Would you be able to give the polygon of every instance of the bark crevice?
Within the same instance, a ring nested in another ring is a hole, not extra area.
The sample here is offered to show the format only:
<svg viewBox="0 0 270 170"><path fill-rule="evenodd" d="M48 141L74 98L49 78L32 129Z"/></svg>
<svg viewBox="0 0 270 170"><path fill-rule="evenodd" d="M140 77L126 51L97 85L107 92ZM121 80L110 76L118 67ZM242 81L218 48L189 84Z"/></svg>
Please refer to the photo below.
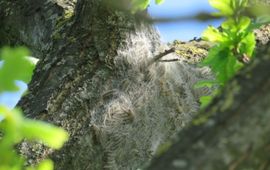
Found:
<svg viewBox="0 0 270 170"><path fill-rule="evenodd" d="M193 85L199 80L212 78L209 69L196 67L197 58L206 55L208 47L201 46L201 42L193 42L187 43L200 50L199 54L192 53L188 50L180 49L181 55L196 58L190 64L186 59L174 53L169 54L163 57L164 61L179 58L178 62L155 62L151 65L147 65L155 56L170 48L160 42L160 38L154 28L126 12L113 9L102 5L107 0L49 1L40 1L28 0L29 8L23 8L24 3L20 1L9 2L1 0L0 13L1 22L4 26L0 31L12 38L0 40L3 43L13 45L25 44L33 51L34 56L41 59L37 66L32 81L29 85L29 93L19 103L26 115L31 118L47 121L65 128L70 133L70 139L60 151L53 151L37 143L31 143L23 142L21 146L21 152L28 157L28 163L33 164L48 156L54 160L57 169L135 169L140 168L147 164L156 152L158 146L177 134L184 126L190 122L199 108L198 98L202 95L208 94L210 89L194 89ZM210 128L203 131L194 132L195 139L202 137ZM183 140L183 144L190 145ZM220 104L214 108L223 106ZM226 100L230 105L230 100ZM210 139L214 134L210 134Z"/></svg>

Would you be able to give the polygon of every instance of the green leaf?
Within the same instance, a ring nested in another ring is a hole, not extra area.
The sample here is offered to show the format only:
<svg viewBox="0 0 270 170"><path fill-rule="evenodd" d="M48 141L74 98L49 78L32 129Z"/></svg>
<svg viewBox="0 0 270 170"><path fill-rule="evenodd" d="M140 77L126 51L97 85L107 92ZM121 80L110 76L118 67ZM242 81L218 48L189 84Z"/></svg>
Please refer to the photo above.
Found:
<svg viewBox="0 0 270 170"><path fill-rule="evenodd" d="M224 81L226 81L233 77L238 70L237 71L235 66L237 62L238 62L236 57L231 54L233 53L228 53L227 60L227 62L225 66L225 71L227 76L227 80Z"/></svg>
<svg viewBox="0 0 270 170"><path fill-rule="evenodd" d="M224 41L224 37L220 31L216 28L212 26L209 26L202 34L202 39L203 39L207 41L215 42L219 42Z"/></svg>
<svg viewBox="0 0 270 170"><path fill-rule="evenodd" d="M211 96L204 96L200 97L201 108L203 109L207 106L208 106L211 101L212 101L213 97Z"/></svg>
<svg viewBox="0 0 270 170"><path fill-rule="evenodd" d="M233 77L236 73L243 65L243 63L239 62L238 58L249 56L252 56L255 46L255 36L252 30L262 23L266 23L270 22L270 17L265 17L265 19L257 21L257 24L253 24L251 18L244 16L248 10L248 4L249 0L209 0L210 4L219 11L218 15L227 18L222 24L219 30L213 27L208 27L206 31L202 34L203 39L208 41L215 42L216 45L210 49L208 55L203 61L201 65L206 66L210 66L217 80L214 82L198 82L194 87L212 87L216 81L216 83L221 86L224 86L227 81ZM201 98L203 104L208 102L209 96L205 96ZM262 13L267 14L266 11L269 13L269 7Z"/></svg>
<svg viewBox="0 0 270 170"><path fill-rule="evenodd" d="M44 122L35 120L25 119L23 117L21 111L17 109L13 109L11 110L3 106L0 106L0 115L2 115L4 119L5 120L0 122L0 130L3 130L10 141L13 141L8 145L11 145L17 143L24 138L31 140L40 140L47 145L55 149L59 149L68 139L68 135L66 131L62 129Z"/></svg>
<svg viewBox="0 0 270 170"><path fill-rule="evenodd" d="M133 13L139 10L143 10L147 8L147 7L150 3L150 0L132 0L132 8L133 6L132 11Z"/></svg>
<svg viewBox="0 0 270 170"><path fill-rule="evenodd" d="M238 26L238 31L240 32L248 28L251 22L251 19L247 17L243 16L242 16L239 21Z"/></svg>
<svg viewBox="0 0 270 170"><path fill-rule="evenodd" d="M155 3L158 4L162 4L165 0L155 0Z"/></svg>
<svg viewBox="0 0 270 170"><path fill-rule="evenodd" d="M242 38L239 44L239 50L241 54L246 54L250 57L252 57L256 44L256 38L254 33L253 32L249 32L246 36Z"/></svg>
<svg viewBox="0 0 270 170"><path fill-rule="evenodd" d="M205 66L210 66L215 74L216 76L216 78L220 85L222 86L227 82L230 77L229 76L228 70L226 70L230 54L230 50L228 47L224 46L225 47L218 45L210 49L208 56L202 63Z"/></svg>
<svg viewBox="0 0 270 170"><path fill-rule="evenodd" d="M242 17L238 19L238 22L236 22L236 20L232 18L230 18L224 21L221 25L222 28L224 32L227 32L225 33L230 34L230 36L234 35L234 37L230 37L230 39L234 39L236 38L235 36L244 31L249 27L251 22L250 18L242 16Z"/></svg>
<svg viewBox="0 0 270 170"><path fill-rule="evenodd" d="M198 82L194 85L194 89L195 88L210 87L209 88L216 84L217 82L214 80L203 80Z"/></svg>
<svg viewBox="0 0 270 170"><path fill-rule="evenodd" d="M25 120L22 126L22 130L21 128L22 133L26 139L31 140L40 140L47 145L52 148L57 149L61 148L65 141L66 142L68 139L68 135L66 131L62 129L57 127L40 121L26 120Z"/></svg>
<svg viewBox="0 0 270 170"><path fill-rule="evenodd" d="M221 25L221 27L224 33L226 33L227 36L230 41L230 43L234 42L231 40L235 40L237 36L238 29L236 21L232 18L228 18L228 19L224 21Z"/></svg>
<svg viewBox="0 0 270 170"><path fill-rule="evenodd" d="M231 27L235 25L235 21L231 18L230 18L226 20L221 24L222 29L231 29Z"/></svg>
<svg viewBox="0 0 270 170"><path fill-rule="evenodd" d="M33 70L35 66L35 65L26 58L26 56L29 56L29 51L25 48L21 47L17 48L12 48L6 47L1 50L0 57L2 61L3 59L3 64L0 68L0 92L7 91L14 91L18 90L18 88L15 83L16 80L20 80L26 82L24 83L28 83L31 79Z"/></svg>
<svg viewBox="0 0 270 170"><path fill-rule="evenodd" d="M210 5L220 11L218 12L220 13L216 13L219 15L226 16L232 16L234 12L232 8L231 3L232 0L209 0L209 3Z"/></svg>
<svg viewBox="0 0 270 170"><path fill-rule="evenodd" d="M242 9L243 10L246 6L247 8L248 2L248 0L231 0L231 6L234 12L239 15Z"/></svg>
<svg viewBox="0 0 270 170"><path fill-rule="evenodd" d="M35 169L38 170L53 170L54 166L53 167L53 162L51 160L47 159L45 160L44 160L38 164L37 168Z"/></svg>
<svg viewBox="0 0 270 170"><path fill-rule="evenodd" d="M0 130L5 133L6 138L3 138L1 145L5 145L7 147L11 146L21 141L23 137L20 133L20 127L23 121L23 119L22 112L18 109L12 109L12 110L4 106L0 106L0 117L1 115L3 119L4 120L0 121Z"/></svg>

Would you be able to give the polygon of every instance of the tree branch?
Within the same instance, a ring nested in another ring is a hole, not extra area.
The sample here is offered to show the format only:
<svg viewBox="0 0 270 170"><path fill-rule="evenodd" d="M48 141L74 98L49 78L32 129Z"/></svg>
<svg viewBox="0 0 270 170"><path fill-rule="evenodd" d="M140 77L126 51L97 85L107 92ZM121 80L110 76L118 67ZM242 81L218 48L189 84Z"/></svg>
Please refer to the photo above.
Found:
<svg viewBox="0 0 270 170"><path fill-rule="evenodd" d="M244 168L258 169L262 165L269 160L269 145L270 140L269 136L270 126L269 122L270 116L270 107L269 103L270 97L270 79L269 75L270 57L270 46L269 42L268 45L259 49L256 59L242 70L224 89L221 96L215 99L209 107L195 118L192 125L180 133L175 141L174 145L165 153L154 160L148 170L161 170L165 169L170 170L190 170L197 169L204 170L229 169L237 163L237 169L246 169Z"/></svg>
<svg viewBox="0 0 270 170"><path fill-rule="evenodd" d="M175 52L175 48L174 47L170 48L172 49L166 50L163 52L155 56L148 62L148 66L152 65L152 64L160 59L165 56L171 53Z"/></svg>

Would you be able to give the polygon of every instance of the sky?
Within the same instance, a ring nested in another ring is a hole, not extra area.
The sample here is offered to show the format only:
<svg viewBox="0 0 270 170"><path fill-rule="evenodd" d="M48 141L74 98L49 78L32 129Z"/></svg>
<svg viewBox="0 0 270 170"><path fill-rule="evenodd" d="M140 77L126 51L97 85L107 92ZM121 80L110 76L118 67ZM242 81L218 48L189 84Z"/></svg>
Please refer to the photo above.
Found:
<svg viewBox="0 0 270 170"><path fill-rule="evenodd" d="M209 5L208 0L167 0L161 5L155 5L154 0L152 0L151 4L148 10L150 14L153 18L165 17L186 16L194 15L200 12L214 12L214 9ZM222 20L214 20L206 22L194 21L175 22L171 23L160 23L156 24L156 27L160 33L163 42L170 42L176 39L183 41L187 41L192 39L195 37L200 37L203 31L208 25L219 26Z"/></svg>
<svg viewBox="0 0 270 170"><path fill-rule="evenodd" d="M153 18L168 17L182 16L186 16L193 15L199 12L212 12L213 10L209 5L207 0L167 0L161 5L155 5L153 0L152 1L150 7L149 5L148 11ZM221 22L219 19L215 21L202 22L196 21L175 22L171 23L159 23L155 25L155 26L160 33L161 34L161 38L163 42L170 42L176 39L178 40L185 41L191 40L195 37L200 37L203 31L208 25L219 26ZM9 108L13 108L16 104L25 90L27 89L27 85L21 82L16 82L20 88L19 92L5 93L0 93L0 105L3 104L9 107Z"/></svg>
<svg viewBox="0 0 270 170"><path fill-rule="evenodd" d="M27 88L27 85L24 83L20 81L17 81L16 83L20 89L19 91L15 92L8 92L0 93L0 105L4 105L10 108L13 108L15 106L22 95Z"/></svg>

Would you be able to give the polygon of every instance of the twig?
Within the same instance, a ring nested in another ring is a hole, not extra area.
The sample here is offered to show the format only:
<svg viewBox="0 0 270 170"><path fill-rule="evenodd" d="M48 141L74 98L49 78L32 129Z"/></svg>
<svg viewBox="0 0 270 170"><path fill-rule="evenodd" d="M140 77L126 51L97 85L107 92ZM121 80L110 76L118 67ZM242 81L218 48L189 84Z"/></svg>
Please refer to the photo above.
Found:
<svg viewBox="0 0 270 170"><path fill-rule="evenodd" d="M240 55L238 51L235 47L232 52L233 52L233 53L236 57L238 61L244 64L248 64L250 61L250 57L245 53L241 55L241 53Z"/></svg>
<svg viewBox="0 0 270 170"><path fill-rule="evenodd" d="M210 20L221 19L221 17L219 16L215 16L209 13L205 12L200 12L194 15L184 16L164 17L159 17L151 18L151 17L144 14L138 14L139 17L147 22L152 23L162 23L179 22L189 21L191 20L206 21Z"/></svg>
<svg viewBox="0 0 270 170"><path fill-rule="evenodd" d="M244 64L248 64L250 61L250 57L248 55L244 53L242 56L236 58L238 59L238 60Z"/></svg>
<svg viewBox="0 0 270 170"><path fill-rule="evenodd" d="M177 58L174 59L170 59L164 60L159 60L159 62L173 62L181 60Z"/></svg>
<svg viewBox="0 0 270 170"><path fill-rule="evenodd" d="M163 52L155 56L149 61L148 66L152 65L152 64L160 59L165 56L173 52L175 52L175 48L174 47L170 48L172 49L166 50Z"/></svg>

